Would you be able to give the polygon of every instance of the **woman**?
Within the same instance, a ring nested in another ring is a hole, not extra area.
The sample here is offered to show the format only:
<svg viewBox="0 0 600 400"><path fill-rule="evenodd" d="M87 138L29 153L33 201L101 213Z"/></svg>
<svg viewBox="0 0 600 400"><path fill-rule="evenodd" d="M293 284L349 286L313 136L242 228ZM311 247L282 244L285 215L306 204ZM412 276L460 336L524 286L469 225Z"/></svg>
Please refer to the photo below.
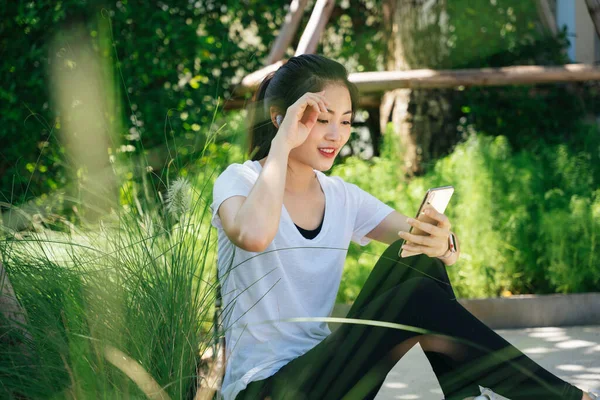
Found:
<svg viewBox="0 0 600 400"><path fill-rule="evenodd" d="M446 216L427 206L428 214L439 222L436 226L409 219L357 186L321 173L331 168L335 156L348 140L359 94L341 64L318 55L308 54L294 57L263 81L253 99L250 124L250 159L242 164L231 164L216 180L213 193L213 225L218 228L218 266L223 296L227 362L222 391L225 399L373 399L391 368L414 344L419 343L431 364L447 400L471 398L483 392L492 400L495 392L513 399L590 399L587 394L546 371L473 316L457 302L445 268L457 262L460 252L451 253L448 242L451 224ZM373 239L390 245L376 264L347 317L407 324L406 330L359 324L344 324L332 334L325 322L288 321L292 318L328 317L334 304L350 240L364 246ZM407 233L412 224L431 234L420 238ZM402 245L413 256L402 258L397 255Z"/></svg>

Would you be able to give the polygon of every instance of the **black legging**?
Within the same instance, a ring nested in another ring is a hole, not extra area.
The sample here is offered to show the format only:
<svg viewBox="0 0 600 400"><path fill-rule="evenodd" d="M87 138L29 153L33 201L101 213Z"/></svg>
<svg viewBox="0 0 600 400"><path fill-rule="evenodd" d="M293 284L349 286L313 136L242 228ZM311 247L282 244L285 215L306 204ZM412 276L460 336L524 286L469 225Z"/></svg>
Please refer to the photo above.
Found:
<svg viewBox="0 0 600 400"><path fill-rule="evenodd" d="M385 321L409 326L408 330L394 328L345 323L309 351L286 364L271 377L251 382L235 399L263 399L268 396L274 400L321 399L373 399L396 362L418 341L424 351L440 384L446 400L459 400L480 394L478 385L489 388L499 394L512 400L538 399L553 400L580 400L583 394L581 390L550 373L521 352L466 310L456 299L444 265L439 259L421 255L404 258L398 257L398 251L404 240L400 239L388 247L378 261L349 312L347 318ZM417 329L426 329L429 333L425 334Z"/></svg>

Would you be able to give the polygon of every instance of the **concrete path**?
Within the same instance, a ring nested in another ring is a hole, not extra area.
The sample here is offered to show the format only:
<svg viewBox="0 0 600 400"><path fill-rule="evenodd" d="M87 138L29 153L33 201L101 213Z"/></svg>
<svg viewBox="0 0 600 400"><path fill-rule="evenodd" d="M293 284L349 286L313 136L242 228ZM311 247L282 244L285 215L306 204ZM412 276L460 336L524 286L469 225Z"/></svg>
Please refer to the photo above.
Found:
<svg viewBox="0 0 600 400"><path fill-rule="evenodd" d="M579 326L577 327L550 327L530 328L514 330L503 329L496 332L543 367L554 374L582 389L600 388L600 326ZM414 399L441 400L443 395L434 373L420 346L417 344L398 362L388 375L380 391L375 399L379 400Z"/></svg>

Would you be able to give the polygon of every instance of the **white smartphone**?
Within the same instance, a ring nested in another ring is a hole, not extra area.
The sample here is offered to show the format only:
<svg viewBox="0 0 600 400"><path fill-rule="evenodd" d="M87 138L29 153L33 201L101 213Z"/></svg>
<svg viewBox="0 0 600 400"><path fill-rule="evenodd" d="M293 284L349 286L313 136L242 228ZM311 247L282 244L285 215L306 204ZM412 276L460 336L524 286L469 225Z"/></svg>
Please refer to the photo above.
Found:
<svg viewBox="0 0 600 400"><path fill-rule="evenodd" d="M438 221L421 213L424 207L429 202L437 212L444 213L454 192L454 186L444 186L442 187L430 188L426 193L419 208L415 219L435 225L437 225ZM426 236L430 235L429 233L420 229L411 226L409 232L414 235ZM405 250L398 254L400 257L406 257L409 253ZM420 253L410 255L417 255L422 253Z"/></svg>

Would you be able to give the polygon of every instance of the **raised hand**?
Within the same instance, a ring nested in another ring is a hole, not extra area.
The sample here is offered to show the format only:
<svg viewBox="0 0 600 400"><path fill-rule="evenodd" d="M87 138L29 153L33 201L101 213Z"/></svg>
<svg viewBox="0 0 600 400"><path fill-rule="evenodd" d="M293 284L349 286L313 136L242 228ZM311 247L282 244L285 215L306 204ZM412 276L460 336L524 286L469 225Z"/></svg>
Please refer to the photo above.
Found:
<svg viewBox="0 0 600 400"><path fill-rule="evenodd" d="M301 145L306 139L317 120L318 116L321 112L327 112L327 106L329 105L323 96L324 90L316 93L311 92L307 92L288 108L276 136L284 141L288 145L290 150Z"/></svg>

